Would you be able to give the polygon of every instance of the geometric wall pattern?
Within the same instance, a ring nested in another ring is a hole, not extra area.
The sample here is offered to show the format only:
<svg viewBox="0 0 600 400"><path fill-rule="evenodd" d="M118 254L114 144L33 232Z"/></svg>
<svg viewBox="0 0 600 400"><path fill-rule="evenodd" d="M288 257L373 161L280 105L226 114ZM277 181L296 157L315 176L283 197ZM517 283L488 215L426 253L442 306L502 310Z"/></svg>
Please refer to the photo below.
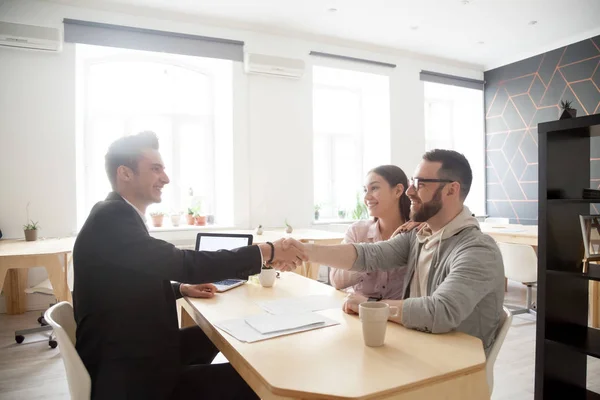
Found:
<svg viewBox="0 0 600 400"><path fill-rule="evenodd" d="M485 91L486 171L486 192L487 212L489 216L510 218L512 223L537 224L538 186L538 123L556 120L560 117L559 104L561 100L571 100L578 116L589 115L600 113L600 35L592 38L511 64L485 72ZM591 169L592 187L600 187L600 141L592 140Z"/></svg>

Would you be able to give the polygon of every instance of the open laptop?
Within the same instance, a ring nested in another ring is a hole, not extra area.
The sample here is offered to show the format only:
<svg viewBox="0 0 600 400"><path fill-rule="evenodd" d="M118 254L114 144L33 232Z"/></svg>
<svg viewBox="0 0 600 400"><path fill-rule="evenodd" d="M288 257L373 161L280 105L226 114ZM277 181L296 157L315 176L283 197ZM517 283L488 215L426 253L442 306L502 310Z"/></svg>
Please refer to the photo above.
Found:
<svg viewBox="0 0 600 400"><path fill-rule="evenodd" d="M201 233L197 233L197 237L195 251L206 251L229 250L250 245L252 245L253 239L253 235L249 234L210 233ZM217 288L217 292L223 292L244 284L247 281L238 279L227 279L222 281L216 282L214 284Z"/></svg>

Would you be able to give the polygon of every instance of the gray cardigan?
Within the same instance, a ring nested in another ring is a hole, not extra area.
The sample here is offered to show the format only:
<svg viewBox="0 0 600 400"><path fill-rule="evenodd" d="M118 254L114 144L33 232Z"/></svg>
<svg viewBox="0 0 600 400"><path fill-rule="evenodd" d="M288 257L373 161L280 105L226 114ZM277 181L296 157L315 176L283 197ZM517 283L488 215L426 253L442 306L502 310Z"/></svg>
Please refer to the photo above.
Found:
<svg viewBox="0 0 600 400"><path fill-rule="evenodd" d="M432 261L427 284L427 297L409 298L410 281L412 280L419 256L420 246L416 238L416 231L399 235L387 241L368 244L354 244L358 254L352 271L366 271L383 270L407 266L407 273L404 285L404 300L402 310L402 324L406 327L432 333L444 333L455 329L482 339L486 357L495 339L503 311L504 291L504 269L501 254L494 240L489 236L481 232L478 226L470 225L442 241Z"/></svg>

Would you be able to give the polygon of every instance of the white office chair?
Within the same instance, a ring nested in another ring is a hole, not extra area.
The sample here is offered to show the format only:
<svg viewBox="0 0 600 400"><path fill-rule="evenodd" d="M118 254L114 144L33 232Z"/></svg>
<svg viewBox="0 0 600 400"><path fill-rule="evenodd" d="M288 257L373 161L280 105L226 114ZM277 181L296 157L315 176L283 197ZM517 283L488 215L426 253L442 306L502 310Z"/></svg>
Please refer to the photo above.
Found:
<svg viewBox="0 0 600 400"><path fill-rule="evenodd" d="M91 379L84 365L75 348L76 336L76 323L74 318L73 309L70 303L64 301L55 305L47 311L44 316L45 320L52 326L58 342L65 367L70 394L72 400L89 400L91 392Z"/></svg>
<svg viewBox="0 0 600 400"><path fill-rule="evenodd" d="M513 315L528 313L536 315L536 311L533 309L532 288L537 282L537 256L533 247L529 245L508 243L497 243L502 254L505 271L505 277L510 280L521 282L526 285L527 289L526 296L526 308L518 308L509 306Z"/></svg>
<svg viewBox="0 0 600 400"><path fill-rule="evenodd" d="M49 339L49 345L52 349L57 347L57 343L52 333L52 327L45 321L43 313L37 320L40 325L39 327L23 329L15 331L15 341L20 344L24 341L26 335L44 332L50 332ZM25 289L25 293L30 294L36 293L46 295L53 299L53 303L49 304L51 308L56 302L50 281L47 279L42 282L30 288Z"/></svg>
<svg viewBox="0 0 600 400"><path fill-rule="evenodd" d="M487 358L486 363L486 372L489 389L491 395L493 391L494 379L494 365L502 345L504 341L508 331L511 325L513 316L511 312L507 307L503 307L503 319L500 324L500 325L495 341Z"/></svg>
<svg viewBox="0 0 600 400"><path fill-rule="evenodd" d="M510 221L509 218L491 217L485 219L485 223L501 225L509 225Z"/></svg>

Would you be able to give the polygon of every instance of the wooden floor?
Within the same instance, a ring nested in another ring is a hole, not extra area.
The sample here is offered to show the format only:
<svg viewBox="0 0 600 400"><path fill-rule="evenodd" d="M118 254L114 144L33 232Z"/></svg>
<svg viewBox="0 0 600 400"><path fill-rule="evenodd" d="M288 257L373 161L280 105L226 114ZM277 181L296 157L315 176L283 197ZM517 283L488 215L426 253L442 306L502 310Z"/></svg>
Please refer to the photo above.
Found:
<svg viewBox="0 0 600 400"><path fill-rule="evenodd" d="M27 339L25 343L19 345L14 342L14 330L35 326L39 312L30 312L19 316L9 316L0 313L0 399L7 400L42 399L49 400L69 398L64 368L58 349L50 349L47 342L41 334ZM512 326L496 362L494 390L492 400L533 400L533 386L535 347L535 317L530 315L514 316ZM590 358L588 365L588 388L600 393L600 360ZM522 285L511 283L506 298L507 304L525 304L525 291Z"/></svg>

